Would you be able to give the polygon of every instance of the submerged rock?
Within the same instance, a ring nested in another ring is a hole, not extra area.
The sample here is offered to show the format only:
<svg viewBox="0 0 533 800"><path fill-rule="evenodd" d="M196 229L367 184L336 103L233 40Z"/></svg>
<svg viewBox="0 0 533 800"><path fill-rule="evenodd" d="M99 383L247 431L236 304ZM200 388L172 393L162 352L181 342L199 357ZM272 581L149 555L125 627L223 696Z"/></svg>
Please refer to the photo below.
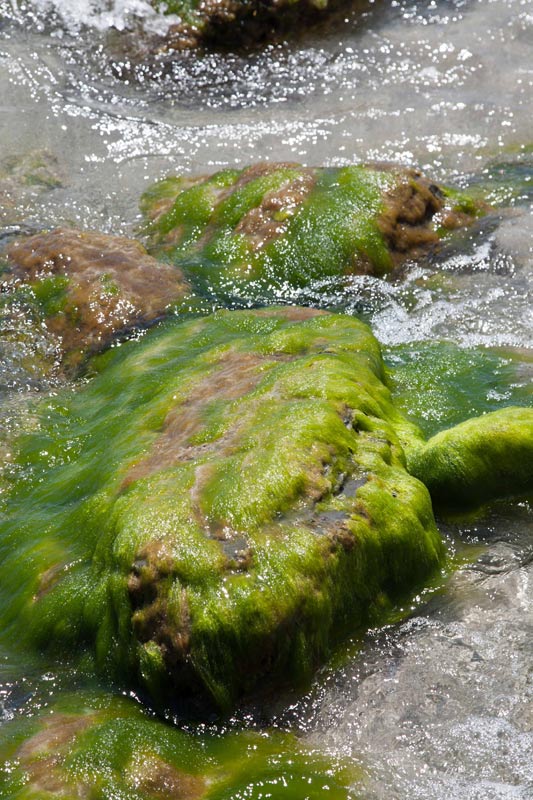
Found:
<svg viewBox="0 0 533 800"><path fill-rule="evenodd" d="M60 187L63 181L57 159L52 154L45 150L37 150L27 153L10 155L0 159L0 228L21 222L20 206L34 201L39 195Z"/></svg>
<svg viewBox="0 0 533 800"><path fill-rule="evenodd" d="M99 669L125 682L141 683L160 704L170 705L192 695L226 708L240 695L281 684L301 684L345 632L377 620L394 599L430 578L442 563L443 551L426 487L407 473L402 443L415 441L420 433L394 407L387 387L378 343L365 325L351 318L296 307L248 312L220 312L208 318L170 325L101 357L101 373L75 396L63 397L43 410L41 431L24 440L15 463L11 496L7 499L1 537L3 629L17 632L17 638L62 653L92 642Z"/></svg>
<svg viewBox="0 0 533 800"><path fill-rule="evenodd" d="M335 800L356 800L348 785L356 778L356 770L334 760L330 760L299 744L294 736L273 731L268 735L246 732L218 736L213 735L193 736L156 720L129 699L85 691L56 699L48 709L3 725L0 732L0 795L11 800L44 800L48 798L125 798L131 800L228 800L238 797L260 800L265 790L276 796L276 786L283 781L284 798L320 800L327 784L327 796Z"/></svg>
<svg viewBox="0 0 533 800"><path fill-rule="evenodd" d="M2 287L19 303L24 299L31 305L38 319L44 321L49 332L58 338L64 364L71 367L78 365L83 357L108 345L115 336L149 324L162 317L169 305L181 299L188 292L188 286L179 269L158 262L147 254L140 243L127 238L70 229L59 229L16 240L7 249L7 278Z"/></svg>
<svg viewBox="0 0 533 800"><path fill-rule="evenodd" d="M502 156L488 162L480 173L472 177L469 187L469 193L487 198L493 204L499 206L522 206L529 207L533 199L533 145L523 145L513 151L508 149L503 151Z"/></svg>
<svg viewBox="0 0 533 800"><path fill-rule="evenodd" d="M305 287L316 281L351 274L386 275L406 259L415 257L437 243L443 231L469 223L480 208L456 195L448 199L443 191L415 170L387 165L354 166L339 168L308 168L293 164L260 164L241 170L224 170L209 177L191 178L167 178L144 193L141 204L147 223L150 252L182 266L203 293L252 298L273 295L283 287Z"/></svg>
<svg viewBox="0 0 533 800"><path fill-rule="evenodd" d="M507 409L465 422L424 442L421 432L394 405L387 384L379 346L366 325L352 318L303 308L287 307L244 312L223 311L206 318L171 323L96 359L97 376L75 395L61 395L42 409L40 430L20 440L17 454L6 475L0 546L1 630L20 643L51 649L54 654L80 653L88 644L100 672L126 685L141 685L162 708L195 702L228 708L238 697L284 685L302 685L345 633L380 620L394 601L429 580L443 563L444 547L436 528L428 489L444 511L476 507L490 500L533 491L533 408Z"/></svg>

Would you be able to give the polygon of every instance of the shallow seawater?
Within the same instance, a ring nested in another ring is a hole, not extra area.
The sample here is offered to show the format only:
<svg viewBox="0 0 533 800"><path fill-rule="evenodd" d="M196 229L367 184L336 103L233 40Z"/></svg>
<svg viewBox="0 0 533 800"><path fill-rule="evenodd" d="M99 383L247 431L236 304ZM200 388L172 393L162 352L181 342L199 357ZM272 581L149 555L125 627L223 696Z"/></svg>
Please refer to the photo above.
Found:
<svg viewBox="0 0 533 800"><path fill-rule="evenodd" d="M481 555L452 576L443 593L433 597L406 621L368 633L359 652L339 669L329 671L310 696L291 712L309 741L319 742L335 753L352 754L368 775L363 797L374 800L381 798L464 798L470 800L531 797L533 782L531 755L533 740L531 649L533 599L532 590L533 571L532 508L525 503L512 508L498 507L484 520L461 530L462 539L484 545Z"/></svg>
<svg viewBox="0 0 533 800"><path fill-rule="evenodd" d="M529 0L455 0L363 2L331 22L288 43L280 42L246 54L161 55L142 65L128 30L152 41L168 24L142 0L34 0L0 0L0 244L18 231L70 223L109 232L133 234L140 224L138 197L150 183L172 172L195 174L262 160L338 165L374 159L417 165L436 180L461 187L482 187L497 207L497 213L421 263L408 264L401 278L381 280L365 276L315 284L305 291L282 290L277 301L304 302L357 315L370 322L383 345L403 406L430 433L467 416L514 403L531 405L533 366L533 3ZM317 678L309 695L239 718L238 726L285 728L326 759L347 759L365 778L354 778L354 795L365 800L443 799L524 800L533 796L532 552L533 516L528 503L500 505L476 521L441 527L460 554L459 567L438 592L414 600L398 622L372 632L340 654ZM3 322L0 358L0 448L31 415L32 400L55 389L56 377L38 366L53 345L22 318ZM9 723L34 716L86 680L65 667L52 673L14 657L8 642L0 658L0 714ZM242 797L268 796L259 776L254 790L242 789ZM276 797L298 796L276 783ZM281 736L279 765L289 761Z"/></svg>

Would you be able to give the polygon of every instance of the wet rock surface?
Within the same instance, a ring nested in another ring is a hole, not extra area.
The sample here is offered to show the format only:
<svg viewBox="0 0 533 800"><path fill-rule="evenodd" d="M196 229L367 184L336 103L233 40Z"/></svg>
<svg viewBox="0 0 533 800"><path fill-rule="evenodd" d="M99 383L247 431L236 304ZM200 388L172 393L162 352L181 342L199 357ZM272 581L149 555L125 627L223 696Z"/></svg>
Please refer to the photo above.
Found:
<svg viewBox="0 0 533 800"><path fill-rule="evenodd" d="M7 248L4 290L13 294L16 301L29 292L28 299L50 333L58 338L58 349L66 366L73 368L86 356L108 346L117 334L131 333L133 329L147 326L166 314L170 305L179 301L188 291L188 285L179 269L161 263L150 257L139 243L131 239L64 228L16 240Z"/></svg>
<svg viewBox="0 0 533 800"><path fill-rule="evenodd" d="M267 737L251 732L231 733L222 738L205 736L203 741L156 720L132 700L95 690L81 690L76 695L53 692L44 709L4 725L0 733L0 793L11 800L43 800L47 798L126 798L134 800L227 800L239 796L260 800L265 789L272 791L282 781L289 797L297 799L304 795L312 800L319 800L325 788L332 800L356 800L356 795L349 789L358 772L337 758L329 759L302 745L291 735L273 731Z"/></svg>
<svg viewBox="0 0 533 800"><path fill-rule="evenodd" d="M203 293L248 298L256 302L287 288L309 287L313 282L353 274L386 275L408 258L419 256L439 243L443 231L467 225L482 211L482 204L468 203L458 195L446 197L446 193L415 170L383 164L338 168L308 168L293 164L258 164L243 170L225 170L208 177L171 177L155 185L142 196L141 207L147 219L148 246L151 252L179 264L192 275Z"/></svg>

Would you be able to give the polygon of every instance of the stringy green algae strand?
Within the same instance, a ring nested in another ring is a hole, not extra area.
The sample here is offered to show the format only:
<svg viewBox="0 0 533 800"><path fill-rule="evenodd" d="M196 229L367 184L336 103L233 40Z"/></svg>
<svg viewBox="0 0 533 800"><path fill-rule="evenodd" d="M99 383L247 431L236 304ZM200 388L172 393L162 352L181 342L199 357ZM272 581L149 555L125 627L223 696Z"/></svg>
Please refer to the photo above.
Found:
<svg viewBox="0 0 533 800"><path fill-rule="evenodd" d="M45 800L60 797L72 800L85 796L95 800L154 800L164 798L184 800L259 800L266 796L283 800L323 800L355 800L356 795L349 787L360 777L353 766L326 757L299 744L295 737L278 731L191 735L156 720L130 700L97 692L84 691L56 698L47 710L3 724L0 730L0 797L12 800Z"/></svg>
<svg viewBox="0 0 533 800"><path fill-rule="evenodd" d="M14 487L6 502L1 541L2 627L20 641L52 649L58 656L89 644L101 671L124 683L141 683L161 705L190 693L226 709L243 693L284 683L302 684L345 632L377 620L394 598L427 580L442 562L443 552L426 487L406 472L403 446L421 435L392 405L378 344L365 324L348 317L290 308L248 312L222 312L191 322L170 324L101 357L101 373L74 396L63 395L41 411L41 430L22 441L12 477Z"/></svg>

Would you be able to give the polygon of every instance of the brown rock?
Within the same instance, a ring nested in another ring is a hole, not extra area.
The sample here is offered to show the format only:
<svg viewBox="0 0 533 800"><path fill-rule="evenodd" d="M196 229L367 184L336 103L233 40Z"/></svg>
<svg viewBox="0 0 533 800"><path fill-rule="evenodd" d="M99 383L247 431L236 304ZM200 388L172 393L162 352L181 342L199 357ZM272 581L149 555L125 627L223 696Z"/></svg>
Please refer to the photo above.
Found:
<svg viewBox="0 0 533 800"><path fill-rule="evenodd" d="M148 255L140 243L131 239L98 233L59 228L49 233L43 233L15 241L6 251L14 283L31 284L40 294L51 278L63 278L65 282L58 282L54 291L60 295L52 309L44 305L43 310L48 330L60 337L67 364L76 364L88 353L100 350L109 345L115 335L152 323L165 314L169 306L183 298L188 292L188 285L179 268L162 263Z"/></svg>

